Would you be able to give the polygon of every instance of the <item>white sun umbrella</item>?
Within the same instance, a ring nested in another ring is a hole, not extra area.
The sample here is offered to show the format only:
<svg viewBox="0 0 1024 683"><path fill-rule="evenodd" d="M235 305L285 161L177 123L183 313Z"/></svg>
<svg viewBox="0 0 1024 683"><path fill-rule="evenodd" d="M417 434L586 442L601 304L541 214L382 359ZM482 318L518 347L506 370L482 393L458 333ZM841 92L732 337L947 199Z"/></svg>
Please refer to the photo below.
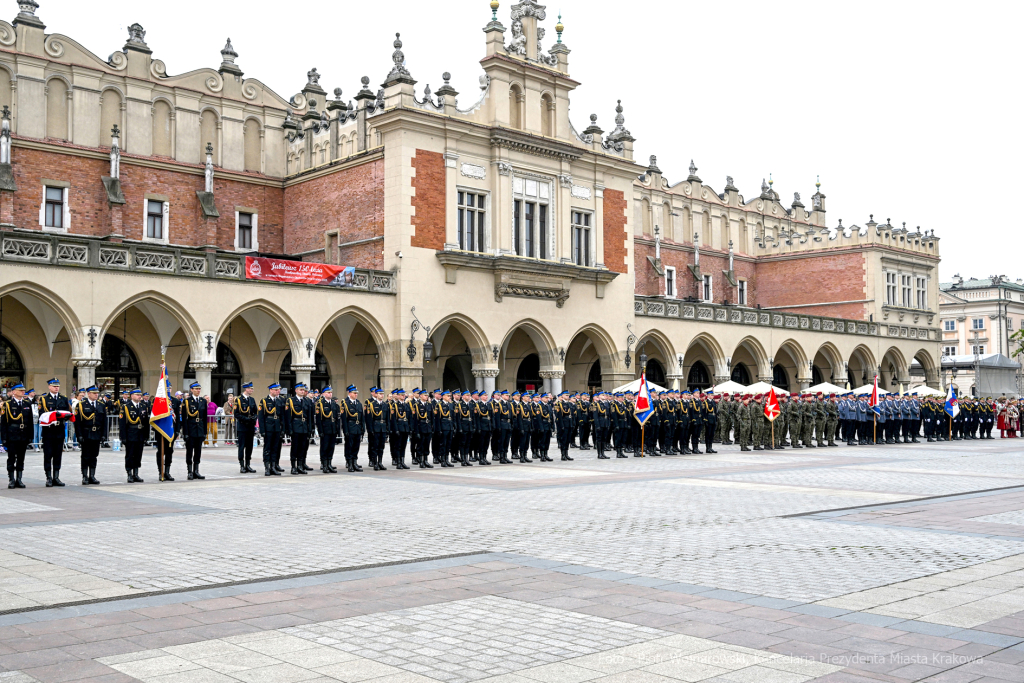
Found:
<svg viewBox="0 0 1024 683"><path fill-rule="evenodd" d="M946 392L924 385L920 385L911 389L906 393L911 394L915 393L919 396L925 396L946 397Z"/></svg>
<svg viewBox="0 0 1024 683"><path fill-rule="evenodd" d="M873 384L868 384L853 390L851 393L858 396L865 395L869 395L873 392L874 386ZM884 391L880 386L877 393L880 395L885 395L891 392Z"/></svg>
<svg viewBox="0 0 1024 683"><path fill-rule="evenodd" d="M767 394L772 389L772 385L765 382L758 382L747 387L745 392L752 395L761 394ZM774 388L777 395L782 395L784 394L788 396L790 392L777 386Z"/></svg>
<svg viewBox="0 0 1024 683"><path fill-rule="evenodd" d="M640 378L630 383L613 389L613 393L626 392L637 393L640 388ZM648 389L660 392L668 391L669 390L656 384L648 380L647 383Z"/></svg>
<svg viewBox="0 0 1024 683"><path fill-rule="evenodd" d="M845 394L847 390L831 383L825 382L805 389L800 393L805 394L814 394L821 393L826 396L832 393L841 394Z"/></svg>
<svg viewBox="0 0 1024 683"><path fill-rule="evenodd" d="M729 380L712 388L716 394L722 394L727 393L731 394L742 393L749 393L747 387L734 381Z"/></svg>

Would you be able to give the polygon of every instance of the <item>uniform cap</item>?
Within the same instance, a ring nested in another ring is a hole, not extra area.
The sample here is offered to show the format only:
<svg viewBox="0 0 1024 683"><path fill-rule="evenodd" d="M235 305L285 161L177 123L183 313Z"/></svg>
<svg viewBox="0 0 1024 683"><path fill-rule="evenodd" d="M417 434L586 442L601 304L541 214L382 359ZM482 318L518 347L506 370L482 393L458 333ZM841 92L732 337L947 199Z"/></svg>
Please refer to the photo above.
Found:
<svg viewBox="0 0 1024 683"><path fill-rule="evenodd" d="M447 391L442 392L442 396L450 396L451 394L451 392L446 390Z"/></svg>
<svg viewBox="0 0 1024 683"><path fill-rule="evenodd" d="M245 390L243 389L253 388L253 382L247 382L242 385L242 389Z"/></svg>
<svg viewBox="0 0 1024 683"><path fill-rule="evenodd" d="M294 385L294 389L305 388L307 388L304 382L299 382Z"/></svg>
<svg viewBox="0 0 1024 683"><path fill-rule="evenodd" d="M321 393L332 392L333 392L333 390L331 386L325 386L321 391Z"/></svg>
<svg viewBox="0 0 1024 683"><path fill-rule="evenodd" d="M793 398L798 398L801 396L797 393L790 393L790 397Z"/></svg>
<svg viewBox="0 0 1024 683"><path fill-rule="evenodd" d="M21 389L25 389L24 385L20 383L19 383L10 388L13 390Z"/></svg>
<svg viewBox="0 0 1024 683"><path fill-rule="evenodd" d="M355 385L349 385L346 390L346 391L350 393L359 391Z"/></svg>
<svg viewBox="0 0 1024 683"><path fill-rule="evenodd" d="M466 390L464 391L463 391L461 395L464 396L471 396L473 395L470 391Z"/></svg>
<svg viewBox="0 0 1024 683"><path fill-rule="evenodd" d="M269 384L268 389L272 390L275 389L279 389L281 388L280 384L276 383L274 383L270 385Z"/></svg>
<svg viewBox="0 0 1024 683"><path fill-rule="evenodd" d="M148 397L150 394L147 392L143 392L143 395L144 397Z"/></svg>
<svg viewBox="0 0 1024 683"><path fill-rule="evenodd" d="M197 388L201 388L201 384L197 382L194 382L190 384L189 388L192 389Z"/></svg>
<svg viewBox="0 0 1024 683"><path fill-rule="evenodd" d="M141 394L142 392L140 389L136 388L131 390L130 394L133 395L137 394Z"/></svg>
<svg viewBox="0 0 1024 683"><path fill-rule="evenodd" d="M52 378L47 381L48 386L49 385L59 385L60 383L59 379L55 378Z"/></svg>
<svg viewBox="0 0 1024 683"><path fill-rule="evenodd" d="M93 386L91 386L84 390L88 393L97 392L99 392L98 391L97 387ZM18 388L19 385L16 385L15 388ZM21 388L25 388L22 385Z"/></svg>

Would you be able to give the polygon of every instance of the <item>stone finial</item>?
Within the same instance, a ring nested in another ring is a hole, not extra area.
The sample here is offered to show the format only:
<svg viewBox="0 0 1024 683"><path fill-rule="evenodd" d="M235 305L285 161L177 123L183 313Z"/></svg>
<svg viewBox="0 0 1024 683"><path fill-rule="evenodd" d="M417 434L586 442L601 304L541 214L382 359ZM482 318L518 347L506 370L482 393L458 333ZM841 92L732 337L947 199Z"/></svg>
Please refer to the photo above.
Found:
<svg viewBox="0 0 1024 683"><path fill-rule="evenodd" d="M319 86L319 80L321 76L315 67L307 72L307 85Z"/></svg>
<svg viewBox="0 0 1024 683"><path fill-rule="evenodd" d="M337 101L341 101L341 97L343 92L341 88L340 87L334 89L335 100Z"/></svg>
<svg viewBox="0 0 1024 683"><path fill-rule="evenodd" d="M442 74L443 84L436 92L436 94L439 98L444 97L456 97L459 93L450 85L451 76L450 72L447 71Z"/></svg>
<svg viewBox="0 0 1024 683"><path fill-rule="evenodd" d="M624 128L624 121L623 108L620 100L617 101L615 121L617 127L608 135L608 140L612 142L631 142L635 140L627 129Z"/></svg>
<svg viewBox="0 0 1024 683"><path fill-rule="evenodd" d="M794 197L793 202L791 206L793 208L800 207L804 207L801 201L801 196L799 192L794 192Z"/></svg>
<svg viewBox="0 0 1024 683"><path fill-rule="evenodd" d="M395 49L393 53L392 58L394 65L385 82L385 86L402 83L411 84L416 84L405 64L405 56L402 50L403 44L400 38L400 33L396 33L396 38L393 44Z"/></svg>
<svg viewBox="0 0 1024 683"><path fill-rule="evenodd" d="M120 130L117 124L114 124L111 130L111 137L115 140L119 139L120 135ZM211 150L212 152L212 147Z"/></svg>
<svg viewBox="0 0 1024 683"><path fill-rule="evenodd" d="M662 173L660 169L657 164L657 155L650 155L649 162L648 173L655 173L660 174Z"/></svg>
<svg viewBox="0 0 1024 683"><path fill-rule="evenodd" d="M697 175L697 168L693 160L691 159L689 170L688 182L701 182L701 179Z"/></svg>
<svg viewBox="0 0 1024 683"><path fill-rule="evenodd" d="M18 5L20 10L20 14L34 17L36 11L39 7L39 3L34 0L18 0Z"/></svg>
<svg viewBox="0 0 1024 683"><path fill-rule="evenodd" d="M129 39L127 43L143 47L148 47L145 41L146 31L139 23L134 23L128 27Z"/></svg>
<svg viewBox="0 0 1024 683"><path fill-rule="evenodd" d="M339 87L334 89L334 93L335 99L327 104L327 109L331 111L338 110L344 112L347 108L341 98L343 90Z"/></svg>
<svg viewBox="0 0 1024 683"><path fill-rule="evenodd" d="M236 59L239 55L234 49L230 38L228 38L225 47L220 51L223 59L223 63L228 64L234 64Z"/></svg>
<svg viewBox="0 0 1024 683"><path fill-rule="evenodd" d="M603 134L603 130L598 126L597 122L598 116L595 114L590 114L590 125L583 131L583 135L599 135Z"/></svg>
<svg viewBox="0 0 1024 683"><path fill-rule="evenodd" d="M12 23L16 27L20 25L31 26L37 28L45 29L45 24L35 15L36 11L39 7L39 3L34 0L18 0L19 12Z"/></svg>
<svg viewBox="0 0 1024 683"><path fill-rule="evenodd" d="M734 180L732 176L726 176L726 182L725 191L738 191L734 184Z"/></svg>
<svg viewBox="0 0 1024 683"><path fill-rule="evenodd" d="M2 120L9 121L11 117L11 112L8 106L4 104L2 111L0 113L0 117L2 117Z"/></svg>
<svg viewBox="0 0 1024 683"><path fill-rule="evenodd" d="M211 142L208 142L205 149L207 157L211 159L212 161L212 155L214 150Z"/></svg>

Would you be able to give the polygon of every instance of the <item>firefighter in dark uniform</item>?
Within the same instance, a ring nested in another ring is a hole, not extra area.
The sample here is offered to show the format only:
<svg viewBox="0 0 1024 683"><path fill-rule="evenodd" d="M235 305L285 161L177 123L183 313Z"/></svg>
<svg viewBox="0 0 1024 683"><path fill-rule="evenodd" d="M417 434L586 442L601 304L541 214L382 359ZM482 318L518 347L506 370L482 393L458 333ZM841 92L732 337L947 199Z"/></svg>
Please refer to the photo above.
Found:
<svg viewBox="0 0 1024 683"><path fill-rule="evenodd" d="M366 430L368 442L369 460L374 471L384 471L388 469L383 464L384 447L388 432L388 410L382 399L384 393L377 387L371 387L370 392L370 398L366 399L364 413L366 424Z"/></svg>
<svg viewBox="0 0 1024 683"><path fill-rule="evenodd" d="M300 381L294 387L294 395L284 401L284 409L282 415L283 433L291 437L290 458L291 469L289 474L296 475L303 475L312 470L307 467L305 461L309 446L310 436L313 424L312 407L305 398L306 390L306 385Z"/></svg>
<svg viewBox="0 0 1024 683"><path fill-rule="evenodd" d="M717 425L718 416L717 411L718 406L712 397L710 398L702 393L701 397L702 413L705 424L704 436L705 446L705 453L712 454L718 452L713 449L713 440Z"/></svg>
<svg viewBox="0 0 1024 683"><path fill-rule="evenodd" d="M12 398L0 403L0 433L3 437L3 444L7 451L7 470L9 478L8 489L26 488L22 480L26 451L33 438L34 429L32 403L25 398L25 386L19 382L11 388Z"/></svg>
<svg viewBox="0 0 1024 683"><path fill-rule="evenodd" d="M181 406L181 430L185 443L185 452L188 480L201 480L206 478L198 472L201 458L203 444L207 436L208 418L208 402L200 395L201 385L197 382L193 382L190 386L190 395L183 400Z"/></svg>
<svg viewBox="0 0 1024 683"><path fill-rule="evenodd" d="M476 437L474 448L479 465L491 465L487 457L489 445L492 441L492 435L494 431L494 422L492 413L493 405L487 398L487 391L476 392L476 398L474 410L474 418L476 426Z"/></svg>
<svg viewBox="0 0 1024 683"><path fill-rule="evenodd" d="M557 442L561 456L561 461L569 461L573 460L568 454L573 432L576 427L575 420L575 412L569 398L569 392L563 391L557 398L553 408Z"/></svg>
<svg viewBox="0 0 1024 683"><path fill-rule="evenodd" d="M418 464L420 469L432 469L433 465L429 461L429 450L433 429L433 420L432 407L426 396L426 392L417 388L412 391L412 400L409 405L411 417L411 429L413 445L414 463Z"/></svg>
<svg viewBox="0 0 1024 683"><path fill-rule="evenodd" d="M363 408L358 399L358 389L353 385L348 385L347 390L348 397L342 402L342 430L345 436L344 445L344 453L348 472L361 472L362 468L358 463L358 455L362 437L365 431Z"/></svg>
<svg viewBox="0 0 1024 683"><path fill-rule="evenodd" d="M280 397L280 384L274 383L268 386L269 395L260 401L258 411L258 423L263 445L263 460L265 468L265 476L279 476L283 471L279 465L280 454L283 438L282 414L284 407L284 401Z"/></svg>
<svg viewBox="0 0 1024 683"><path fill-rule="evenodd" d="M149 414L141 400L142 391L136 388L130 392L130 400L123 404L121 408L119 422L119 433L125 452L124 460L128 483L144 483L138 473L141 466L142 454L147 438L149 427Z"/></svg>
<svg viewBox="0 0 1024 683"><path fill-rule="evenodd" d="M395 399L392 405L391 424L391 433L390 437L393 441L393 456L396 469L411 469L405 462L406 450L412 428L412 419L410 402L406 398L405 389L398 389L395 393Z"/></svg>
<svg viewBox="0 0 1024 683"><path fill-rule="evenodd" d="M256 471L250 466L256 427L256 421L258 410L256 402L252 397L253 389L253 382L247 382L242 385L242 394L234 400L233 413L236 428L238 452L238 460L241 473L255 473Z"/></svg>
<svg viewBox="0 0 1024 683"><path fill-rule="evenodd" d="M701 432L705 422L705 414L704 407L701 400L691 399L690 422L690 430L691 452L694 454L700 454L703 452L699 449Z"/></svg>
<svg viewBox="0 0 1024 683"><path fill-rule="evenodd" d="M65 429L66 419L56 419L46 426L41 427L41 438L44 455L44 470L46 477L46 486L64 486L59 477L62 461L62 456L65 440ZM52 411L62 411L71 412L71 406L67 398L59 393L60 383L57 378L48 380L49 392L39 398L39 404L40 414Z"/></svg>
<svg viewBox="0 0 1024 683"><path fill-rule="evenodd" d="M500 395L496 392L491 401L494 430L494 435L492 439L492 457L497 454L499 464L511 464L508 453L514 417L512 413L512 409L507 399L507 390L503 390Z"/></svg>
<svg viewBox="0 0 1024 683"><path fill-rule="evenodd" d="M444 391L441 396L441 401L433 405L433 417L434 439L436 446L435 456L442 467L455 467L447 460L455 428L451 391Z"/></svg>
<svg viewBox="0 0 1024 683"><path fill-rule="evenodd" d="M341 432L341 412L340 407L333 397L332 387L328 386L323 388L314 408L314 415L317 431L320 437L320 453L321 471L326 474L331 473L337 473L337 469L333 467L333 460L336 444Z"/></svg>
<svg viewBox="0 0 1024 683"><path fill-rule="evenodd" d="M462 466L471 466L470 453L475 435L474 415L469 392L460 393L456 390L454 398L458 399L453 402L453 415L455 419L456 433L452 450L453 454L459 461Z"/></svg>
<svg viewBox="0 0 1024 683"><path fill-rule="evenodd" d="M75 416L75 425L77 436L81 449L82 485L96 485L100 483L95 477L97 462L100 446L106 439L107 425L105 405L99 399L98 389L94 386L90 386L86 391L86 399L79 402L76 407Z"/></svg>

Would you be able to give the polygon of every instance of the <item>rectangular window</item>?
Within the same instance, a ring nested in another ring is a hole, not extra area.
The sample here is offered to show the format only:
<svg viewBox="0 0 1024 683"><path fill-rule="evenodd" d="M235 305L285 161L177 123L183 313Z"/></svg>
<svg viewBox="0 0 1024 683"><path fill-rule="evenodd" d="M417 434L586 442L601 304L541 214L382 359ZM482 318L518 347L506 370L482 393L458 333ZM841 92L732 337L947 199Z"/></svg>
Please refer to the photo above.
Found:
<svg viewBox="0 0 1024 683"><path fill-rule="evenodd" d="M747 280L740 280L738 283L738 304L743 306L747 305Z"/></svg>
<svg viewBox="0 0 1024 683"><path fill-rule="evenodd" d="M466 251L484 252L485 247L484 232L486 199L486 195L470 192L458 191L458 232L459 248Z"/></svg>
<svg viewBox="0 0 1024 683"><path fill-rule="evenodd" d="M674 267L666 267L665 272L665 296L668 298L676 298L676 271Z"/></svg>
<svg viewBox="0 0 1024 683"><path fill-rule="evenodd" d="M65 227L63 219L64 215L64 188L56 187L45 187L45 226L58 229L62 229Z"/></svg>
<svg viewBox="0 0 1024 683"><path fill-rule="evenodd" d="M573 262L579 266L592 266L590 255L591 217L591 213L574 211L572 214L572 238Z"/></svg>
<svg viewBox="0 0 1024 683"><path fill-rule="evenodd" d="M703 275L703 300L709 302L713 301L713 284L711 275Z"/></svg>
<svg viewBox="0 0 1024 683"><path fill-rule="evenodd" d="M971 330L985 330L985 322L984 318L973 318L972 321L972 325Z"/></svg>
<svg viewBox="0 0 1024 683"><path fill-rule="evenodd" d="M549 259L553 257L550 243L551 237L551 226L549 221L550 183L544 181L520 178L515 178L513 187L514 201L514 223L513 227L514 249L518 255L533 258Z"/></svg>
<svg viewBox="0 0 1024 683"><path fill-rule="evenodd" d="M943 356L954 356L958 355L958 348L955 346L944 346L943 349Z"/></svg>
<svg viewBox="0 0 1024 683"><path fill-rule="evenodd" d="M985 345L977 345L972 347L972 354L977 355L983 355L985 352Z"/></svg>
<svg viewBox="0 0 1024 683"><path fill-rule="evenodd" d="M908 308L912 307L911 276L909 275L904 275L901 277L902 293L902 306Z"/></svg>
<svg viewBox="0 0 1024 683"><path fill-rule="evenodd" d="M888 272L886 274L886 300L885 298L886 305L897 305L898 301L897 296L897 274Z"/></svg>
<svg viewBox="0 0 1024 683"><path fill-rule="evenodd" d="M927 301L927 294L926 279L919 276L916 280L916 288L917 308L924 310L928 308Z"/></svg>
<svg viewBox="0 0 1024 683"><path fill-rule="evenodd" d="M251 250L253 247L253 215L250 213L244 213L240 212L238 215L238 224L237 247L239 249Z"/></svg>
<svg viewBox="0 0 1024 683"><path fill-rule="evenodd" d="M943 327L944 331L951 332L956 331L956 320L943 320Z"/></svg>
<svg viewBox="0 0 1024 683"><path fill-rule="evenodd" d="M147 216L146 237L150 239L159 240L164 240L164 202L153 200L147 200Z"/></svg>

